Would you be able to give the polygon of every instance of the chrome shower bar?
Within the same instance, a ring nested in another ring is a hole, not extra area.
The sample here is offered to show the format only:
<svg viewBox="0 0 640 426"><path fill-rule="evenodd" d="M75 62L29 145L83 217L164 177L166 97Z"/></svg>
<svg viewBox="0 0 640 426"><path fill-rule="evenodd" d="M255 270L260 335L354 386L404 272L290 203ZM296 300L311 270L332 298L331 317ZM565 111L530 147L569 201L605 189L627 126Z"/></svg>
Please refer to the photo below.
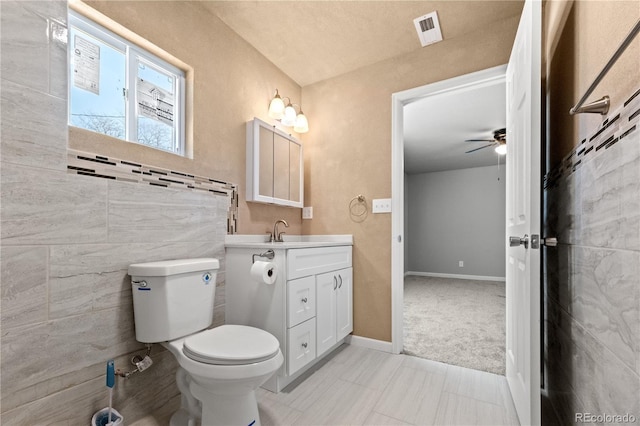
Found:
<svg viewBox="0 0 640 426"><path fill-rule="evenodd" d="M605 66L600 72L582 97L575 106L570 109L569 114L573 115L581 113L598 113L605 115L608 113L610 105L610 100L608 96L605 96L600 99L583 106L583 104L621 55L631 43L635 37L640 31L640 19L639 19Z"/></svg>

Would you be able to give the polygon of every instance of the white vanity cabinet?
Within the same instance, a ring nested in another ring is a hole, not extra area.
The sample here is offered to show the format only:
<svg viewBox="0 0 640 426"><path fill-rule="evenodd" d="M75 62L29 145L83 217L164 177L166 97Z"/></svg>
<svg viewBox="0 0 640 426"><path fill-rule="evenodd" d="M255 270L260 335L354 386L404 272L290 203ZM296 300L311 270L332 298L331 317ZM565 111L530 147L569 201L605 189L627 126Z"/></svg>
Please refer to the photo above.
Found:
<svg viewBox="0 0 640 426"><path fill-rule="evenodd" d="M277 393L298 377L331 351L339 346L353 329L352 245L350 235L347 243L333 246L316 246L298 243L266 243L253 248L227 243L226 252L225 312L227 324L241 324L261 328L273 334L279 341L285 360L282 367L262 387ZM250 275L253 255L264 253L267 247L272 248L278 275L275 283L271 285L255 282Z"/></svg>
<svg viewBox="0 0 640 426"><path fill-rule="evenodd" d="M246 150L247 154L246 173L246 180L247 184L246 197L247 201L275 204L293 207L303 207L303 151L302 144L296 138L257 118L247 123L247 131Z"/></svg>

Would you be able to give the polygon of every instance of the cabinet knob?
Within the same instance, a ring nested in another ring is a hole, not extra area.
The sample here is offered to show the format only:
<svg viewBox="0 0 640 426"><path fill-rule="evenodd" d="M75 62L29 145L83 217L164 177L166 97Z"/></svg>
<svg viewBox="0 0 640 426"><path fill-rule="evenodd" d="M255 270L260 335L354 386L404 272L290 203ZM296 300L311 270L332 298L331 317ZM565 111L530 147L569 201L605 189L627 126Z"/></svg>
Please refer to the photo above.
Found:
<svg viewBox="0 0 640 426"><path fill-rule="evenodd" d="M300 300L304 303L307 303L307 298L305 298L307 297L303 298Z"/></svg>
<svg viewBox="0 0 640 426"><path fill-rule="evenodd" d="M305 348L307 348L308 344L305 342L306 343L302 343L302 347Z"/></svg>
<svg viewBox="0 0 640 426"><path fill-rule="evenodd" d="M334 283L334 287L333 287L335 291L337 288L337 280L336 276L333 277Z"/></svg>
<svg viewBox="0 0 640 426"><path fill-rule="evenodd" d="M339 279L339 283L338 288L341 288L343 281L341 275L338 275Z"/></svg>

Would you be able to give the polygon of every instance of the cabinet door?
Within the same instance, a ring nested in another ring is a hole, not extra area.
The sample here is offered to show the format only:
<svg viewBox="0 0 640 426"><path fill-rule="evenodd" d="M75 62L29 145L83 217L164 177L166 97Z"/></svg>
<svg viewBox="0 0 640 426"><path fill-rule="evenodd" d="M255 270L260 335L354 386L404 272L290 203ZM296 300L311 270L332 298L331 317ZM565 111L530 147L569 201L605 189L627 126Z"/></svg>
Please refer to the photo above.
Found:
<svg viewBox="0 0 640 426"><path fill-rule="evenodd" d="M269 129L258 125L259 129L258 153L259 157L258 162L259 168L258 172L259 174L258 187L260 196L273 197L274 183L274 133Z"/></svg>
<svg viewBox="0 0 640 426"><path fill-rule="evenodd" d="M290 189L289 199L294 202L301 202L303 201L301 197L303 185L302 166L302 146L291 140L289 147L289 191Z"/></svg>
<svg viewBox="0 0 640 426"><path fill-rule="evenodd" d="M322 274L316 276L316 316L317 356L320 356L335 344L337 340L336 335L336 292L338 284L338 280L337 275L333 272Z"/></svg>
<svg viewBox="0 0 640 426"><path fill-rule="evenodd" d="M337 311L336 315L337 321L337 341L345 337L353 331L353 287L352 278L353 272L352 268L347 268L336 272L338 279L337 298L336 307Z"/></svg>
<svg viewBox="0 0 640 426"><path fill-rule="evenodd" d="M289 169L290 155L289 151L290 145L290 140L277 133L273 133L273 197L282 200L289 200L289 191L290 182Z"/></svg>

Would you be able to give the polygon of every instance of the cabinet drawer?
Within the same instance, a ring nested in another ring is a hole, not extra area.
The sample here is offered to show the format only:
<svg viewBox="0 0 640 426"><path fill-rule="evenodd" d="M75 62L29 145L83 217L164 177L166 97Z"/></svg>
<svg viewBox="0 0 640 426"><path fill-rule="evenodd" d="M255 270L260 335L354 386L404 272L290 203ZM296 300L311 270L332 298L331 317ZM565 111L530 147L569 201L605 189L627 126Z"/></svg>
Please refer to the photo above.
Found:
<svg viewBox="0 0 640 426"><path fill-rule="evenodd" d="M287 374L291 375L315 359L316 353L316 320L313 318L294 327L287 330L288 337L287 358Z"/></svg>
<svg viewBox="0 0 640 426"><path fill-rule="evenodd" d="M287 250L287 275L288 279L292 279L326 272L351 267L352 265L352 246L349 245L345 246L319 247L310 248L294 249Z"/></svg>
<svg viewBox="0 0 640 426"><path fill-rule="evenodd" d="M293 327L315 316L316 308L316 299L315 280L313 276L287 281L287 328Z"/></svg>

